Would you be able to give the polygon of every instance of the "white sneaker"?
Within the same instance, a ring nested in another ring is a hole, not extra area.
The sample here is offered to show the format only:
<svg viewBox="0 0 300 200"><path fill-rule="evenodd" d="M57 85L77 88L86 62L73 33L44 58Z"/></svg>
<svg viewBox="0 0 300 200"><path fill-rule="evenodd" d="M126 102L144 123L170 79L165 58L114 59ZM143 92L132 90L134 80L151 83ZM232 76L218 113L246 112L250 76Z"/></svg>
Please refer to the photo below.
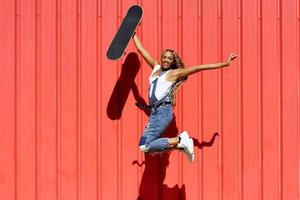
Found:
<svg viewBox="0 0 300 200"><path fill-rule="evenodd" d="M188 133L185 131L180 134L179 135L179 136L181 139L179 144L178 145L179 148L183 148L184 153L187 155L190 162L193 162L194 158L194 147L193 140L190 138L189 137Z"/></svg>
<svg viewBox="0 0 300 200"><path fill-rule="evenodd" d="M191 138L189 138L191 146L192 146L192 153L190 154L188 154L188 158L190 162L193 162L194 160L194 146L193 139Z"/></svg>

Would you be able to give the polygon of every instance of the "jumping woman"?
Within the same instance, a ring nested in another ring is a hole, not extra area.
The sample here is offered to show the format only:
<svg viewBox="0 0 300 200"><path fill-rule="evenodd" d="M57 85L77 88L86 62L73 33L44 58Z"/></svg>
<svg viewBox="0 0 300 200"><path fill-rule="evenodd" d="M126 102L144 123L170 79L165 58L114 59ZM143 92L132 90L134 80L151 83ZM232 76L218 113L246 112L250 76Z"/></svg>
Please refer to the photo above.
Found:
<svg viewBox="0 0 300 200"><path fill-rule="evenodd" d="M148 122L143 134L140 139L139 146L141 151L147 153L159 152L174 149L181 149L187 156L189 161L193 163L194 157L194 147L192 138L189 137L188 133L184 131L176 137L172 138L163 138L161 135L169 125L173 119L173 106L175 106L175 97L177 89L186 81L188 76L203 70L215 69L229 66L231 63L238 55L231 53L227 61L228 62L212 64L204 64L186 68L176 52L170 49L164 50L161 54L160 62L152 58L145 48L143 46L136 34L132 38L138 51L152 69L152 72L149 78L150 87L149 88L149 100L150 114Z"/></svg>

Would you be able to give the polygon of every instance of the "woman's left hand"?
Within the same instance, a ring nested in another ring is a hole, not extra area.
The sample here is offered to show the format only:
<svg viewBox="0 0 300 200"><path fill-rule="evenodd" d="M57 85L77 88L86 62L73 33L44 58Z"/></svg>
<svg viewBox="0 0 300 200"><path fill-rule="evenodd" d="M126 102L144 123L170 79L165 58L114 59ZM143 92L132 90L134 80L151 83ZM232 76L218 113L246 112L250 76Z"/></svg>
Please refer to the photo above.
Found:
<svg viewBox="0 0 300 200"><path fill-rule="evenodd" d="M227 62L228 66L232 63L230 62L233 61L237 56L237 54L235 53L233 53L229 55Z"/></svg>

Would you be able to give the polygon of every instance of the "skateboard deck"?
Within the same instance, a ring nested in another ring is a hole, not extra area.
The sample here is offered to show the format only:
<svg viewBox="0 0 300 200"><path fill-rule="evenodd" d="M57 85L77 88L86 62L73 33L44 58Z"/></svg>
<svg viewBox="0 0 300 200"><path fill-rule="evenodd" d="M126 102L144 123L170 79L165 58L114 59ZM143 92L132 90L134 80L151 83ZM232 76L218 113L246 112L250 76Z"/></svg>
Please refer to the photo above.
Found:
<svg viewBox="0 0 300 200"><path fill-rule="evenodd" d="M128 9L127 13L122 22L108 49L107 54L108 59L112 60L116 60L122 57L129 42L135 32L136 29L138 25L139 24L143 14L143 11L141 7L137 5L133 5Z"/></svg>

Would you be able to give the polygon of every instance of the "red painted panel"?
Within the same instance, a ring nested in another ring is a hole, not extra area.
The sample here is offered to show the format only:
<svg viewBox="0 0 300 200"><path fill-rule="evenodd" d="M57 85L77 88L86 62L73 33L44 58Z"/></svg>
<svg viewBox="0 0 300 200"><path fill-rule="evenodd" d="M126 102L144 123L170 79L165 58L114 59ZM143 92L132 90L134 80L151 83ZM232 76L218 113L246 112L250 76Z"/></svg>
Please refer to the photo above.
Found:
<svg viewBox="0 0 300 200"><path fill-rule="evenodd" d="M243 135L242 128L243 104L242 100L243 90L242 80L243 62L243 57L242 52L243 48L242 37L242 28L243 22L241 18L242 10L241 1L229 1L227 2L221 2L221 16L222 21L219 20L220 25L218 26L220 31L219 35L219 45L218 43L219 53L218 60L223 61L232 52L239 52L239 59L227 68L219 70L219 95L220 93L219 102L220 107L219 109L221 144L221 165L223 166L222 179L222 193L223 199L242 199L242 165L241 165L243 157L241 156L243 147L241 140ZM224 30L230 27L230 32ZM237 16L239 20L232 20Z"/></svg>
<svg viewBox="0 0 300 200"><path fill-rule="evenodd" d="M36 22L36 7L35 2L31 1L25 4L20 3L20 39L19 43L20 47L20 61L18 83L19 81L19 90L16 98L18 98L18 109L17 113L18 117L17 126L19 127L18 131L17 146L17 156L19 172L17 176L17 184L19 185L17 191L17 196L25 199L34 198L38 195L39 182L38 181L37 171L38 163L37 150L39 142L38 137L38 120L39 109L38 111L39 97L37 86L40 84L38 71L39 66L37 60L38 36L39 32L37 28L38 24Z"/></svg>
<svg viewBox="0 0 300 200"><path fill-rule="evenodd" d="M169 0L145 1L122 0L114 1L88 0L26 1L0 1L0 43L2 47L0 56L0 199L9 199L163 199L299 199L299 90L300 86L299 59L299 0L286 1L198 0ZM186 157L177 151L151 156L142 154L137 147L140 136L147 122L147 113L137 109L133 103L137 101L147 101L148 79L151 70L142 59L131 42L124 57L117 62L106 60L106 50L129 6L138 3L144 8L144 16L137 32L145 47L154 58L158 60L163 49L170 48L178 52L187 67L202 63L220 62L225 60L230 52L237 52L239 57L230 67L219 70L204 71L190 77L178 93L175 111L176 119L165 133L172 137L186 129L194 139L196 158L193 164L188 163Z"/></svg>
<svg viewBox="0 0 300 200"><path fill-rule="evenodd" d="M79 192L78 182L79 178L77 173L78 171L78 152L77 147L78 137L77 139L78 131L78 124L77 117L78 113L77 104L77 79L76 34L76 1L61 1L61 9L59 23L58 38L60 38L60 42L57 46L59 50L58 55L58 68L60 75L58 78L58 88L60 88L60 92L58 96L58 105L60 109L57 114L60 120L58 129L60 133L58 136L58 169L60 170L58 174L58 196L64 199L76 199Z"/></svg>
<svg viewBox="0 0 300 200"><path fill-rule="evenodd" d="M272 1L268 2L262 1L262 7L263 11L262 16L263 21L262 50L262 89L262 130L263 160L262 158L263 176L263 188L267 188L263 195L263 199L279 199L280 186L280 154L280 142L279 137L281 133L279 127L280 122L279 103L280 103L278 98L279 92L278 88L279 82L278 76L280 63L278 63L278 51L279 45L278 41L277 12L277 1Z"/></svg>
<svg viewBox="0 0 300 200"><path fill-rule="evenodd" d="M261 67L260 62L260 54L261 52L260 47L261 43L259 42L260 36L260 25L259 10L257 10L259 1L247 1L242 3L244 7L242 17L244 23L242 31L243 38L242 42L243 46L242 58L241 63L243 64L242 79L243 90L242 97L243 100L241 109L243 109L242 128L243 159L242 163L243 175L243 188L242 188L244 199L261 199L260 186L261 177L260 176L260 147L259 140L261 132L260 129L260 86L261 88L260 79L260 71Z"/></svg>
<svg viewBox="0 0 300 200"><path fill-rule="evenodd" d="M101 83L101 95L102 101L101 103L103 107L102 112L101 133L101 161L102 175L101 173L102 187L102 194L99 196L103 199L118 199L120 194L120 162L119 158L120 148L119 142L120 128L120 111L117 105L118 100L117 96L119 91L117 82L120 70L120 63L113 62L106 59L105 54L109 44L110 43L119 24L118 21L118 11L120 7L119 1L102 1L102 26L105 30L102 31L102 46L101 65L102 71L100 79Z"/></svg>
<svg viewBox="0 0 300 200"><path fill-rule="evenodd" d="M58 76L58 68L56 57L57 59L57 45L56 6L55 2L50 1L44 4L41 4L39 22L39 49L47 49L47 51L38 51L38 56L40 61L39 70L39 77L40 83L38 92L40 104L39 123L39 134L38 167L40 171L39 175L40 187L38 196L42 199L55 199L57 196L57 154L57 149L58 123L57 116L58 106L57 102L58 98L58 84L57 80Z"/></svg>
<svg viewBox="0 0 300 200"><path fill-rule="evenodd" d="M97 44L95 43L96 39L96 1L82 1L80 8L80 33L81 37L80 44L80 65L80 96L81 102L80 109L81 115L80 119L81 123L80 140L80 168L81 172L80 177L80 199L97 199L97 177L95 174L97 171L97 150L97 115L96 104L97 106L96 98L97 84L96 80L97 76L96 59L97 56L96 51Z"/></svg>
<svg viewBox="0 0 300 200"><path fill-rule="evenodd" d="M282 32L282 69L281 73L282 81L282 92L281 96L282 106L282 177L282 199L297 199L299 190L297 183L298 179L295 175L298 174L299 166L295 163L299 156L295 152L298 147L297 134L298 136L297 130L299 123L297 105L297 96L296 92L299 86L299 63L297 63L297 57L299 57L299 51L297 55L297 45L295 42L299 36L297 32L297 24L293 22L297 15L295 7L299 6L295 1L288 4L282 4L282 16L281 20Z"/></svg>
<svg viewBox="0 0 300 200"><path fill-rule="evenodd" d="M219 123L220 118L219 111L220 113L219 100L220 96L219 91L219 71L215 70L207 71L202 72L202 78L201 83L202 91L201 95L202 119L202 137L204 141L208 141L212 136L215 133L220 131ZM202 152L203 172L203 190L201 196L205 199L220 199L222 192L222 173L223 167L221 164L220 146L224 136L220 133L220 136L210 148L203 148ZM203 1L202 7L203 23L203 37L202 41L203 58L202 63L209 63L216 62L218 59L219 44L218 43L218 0L213 1Z"/></svg>
<svg viewBox="0 0 300 200"><path fill-rule="evenodd" d="M16 71L17 67L17 58L15 41L17 34L16 27L18 23L19 17L15 17L15 2L11 1L0 1L0 12L2 13L0 17L0 43L2 47L0 51L0 123L0 193L0 199L14 199L16 196L16 167L17 163L16 156L16 133L17 129L16 122L17 117L16 112L17 108L16 103L16 91L17 87L15 79L17 75Z"/></svg>

